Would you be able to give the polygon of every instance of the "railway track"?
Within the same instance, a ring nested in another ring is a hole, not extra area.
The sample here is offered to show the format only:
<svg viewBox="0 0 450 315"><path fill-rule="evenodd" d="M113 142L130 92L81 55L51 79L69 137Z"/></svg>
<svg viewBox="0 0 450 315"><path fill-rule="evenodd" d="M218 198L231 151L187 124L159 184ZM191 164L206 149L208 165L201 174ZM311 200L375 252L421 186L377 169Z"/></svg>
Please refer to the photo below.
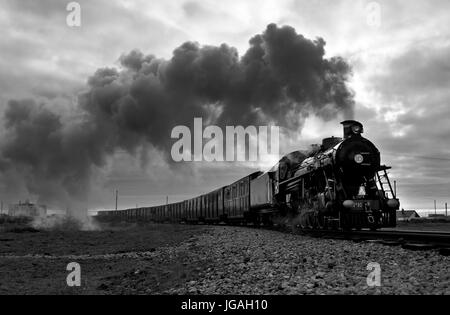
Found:
<svg viewBox="0 0 450 315"><path fill-rule="evenodd" d="M337 239L352 240L355 242L368 242L379 243L390 246L400 246L403 248L411 250L439 250L440 255L450 256L450 232L438 231L397 230L393 229L378 230L374 231L368 230L354 230L350 231L334 230L305 230L297 228L289 228L285 225L276 225L271 227L265 226L260 226L256 227L274 230L281 232L291 233L310 236L320 238ZM251 225L246 227L255 227Z"/></svg>
<svg viewBox="0 0 450 315"><path fill-rule="evenodd" d="M450 256L450 232L436 231L426 231L398 230L390 229L373 231L369 230L354 230L350 231L332 230L306 230L289 227L283 224L271 226L260 226L240 224L227 224L223 222L216 225L226 225L237 226L260 229L260 228L278 231L284 233L290 233L315 237L320 238L337 239L352 240L355 242L368 242L379 243L390 246L400 246L403 248L413 250L439 250L440 255ZM195 224L183 222L182 224ZM196 224L206 224L197 222Z"/></svg>
<svg viewBox="0 0 450 315"><path fill-rule="evenodd" d="M428 231L387 230L371 231L367 230L355 231L318 231L309 230L305 231L301 231L298 233L315 237L352 240L356 242L361 242L361 241L381 243L382 244L392 246L400 246L403 248L413 250L431 250L438 249L441 255L450 256L450 233L446 232Z"/></svg>

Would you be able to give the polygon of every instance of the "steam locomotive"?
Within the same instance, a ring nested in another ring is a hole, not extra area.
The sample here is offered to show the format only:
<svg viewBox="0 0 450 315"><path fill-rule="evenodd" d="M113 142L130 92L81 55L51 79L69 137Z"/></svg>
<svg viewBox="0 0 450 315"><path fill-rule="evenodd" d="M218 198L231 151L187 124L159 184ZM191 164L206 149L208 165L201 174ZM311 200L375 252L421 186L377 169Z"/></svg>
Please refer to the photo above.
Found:
<svg viewBox="0 0 450 315"><path fill-rule="evenodd" d="M321 144L308 151L296 151L284 156L270 171L252 173L227 186L222 187L211 192L185 201L159 206L138 208L116 211L103 211L98 213L101 218L119 218L129 220L144 220L160 222L208 223L216 223L268 225L290 222L294 222L297 227L304 229L333 229L346 230L368 228L374 230L384 227L394 227L396 223L396 212L400 205L389 179L388 174L389 167L380 164L380 153L374 144L362 136L363 126L360 122L349 120L343 122L344 138L333 137L324 139Z"/></svg>

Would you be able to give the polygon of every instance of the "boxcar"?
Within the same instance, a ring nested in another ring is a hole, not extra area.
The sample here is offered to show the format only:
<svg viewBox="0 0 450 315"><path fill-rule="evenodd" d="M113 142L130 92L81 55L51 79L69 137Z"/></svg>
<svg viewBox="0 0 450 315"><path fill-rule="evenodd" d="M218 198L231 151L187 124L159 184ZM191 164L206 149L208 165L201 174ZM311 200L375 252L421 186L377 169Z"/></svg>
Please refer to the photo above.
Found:
<svg viewBox="0 0 450 315"><path fill-rule="evenodd" d="M223 201L223 197L224 189L223 187L221 188L216 190L206 195L205 205L206 207L206 221L209 222L217 222L223 220L224 210Z"/></svg>
<svg viewBox="0 0 450 315"><path fill-rule="evenodd" d="M224 215L226 218L226 220L241 220L251 216L250 209L250 182L262 173L258 171L237 181L234 183L224 188Z"/></svg>

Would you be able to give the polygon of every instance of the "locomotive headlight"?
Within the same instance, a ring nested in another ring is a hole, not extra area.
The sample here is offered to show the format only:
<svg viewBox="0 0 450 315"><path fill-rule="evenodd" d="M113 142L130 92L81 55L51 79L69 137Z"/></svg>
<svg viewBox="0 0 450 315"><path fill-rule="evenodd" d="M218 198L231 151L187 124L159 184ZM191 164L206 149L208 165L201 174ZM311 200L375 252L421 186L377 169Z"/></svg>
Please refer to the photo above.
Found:
<svg viewBox="0 0 450 315"><path fill-rule="evenodd" d="M387 201L388 208L389 207L394 209L398 209L400 205L399 201L396 199L391 199Z"/></svg>
<svg viewBox="0 0 450 315"><path fill-rule="evenodd" d="M364 160L364 159L363 155L359 154L356 154L354 157L354 161L359 164L361 164Z"/></svg>
<svg viewBox="0 0 450 315"><path fill-rule="evenodd" d="M343 202L343 206L346 208L350 209L354 207L355 205L354 201L350 200L346 200Z"/></svg>

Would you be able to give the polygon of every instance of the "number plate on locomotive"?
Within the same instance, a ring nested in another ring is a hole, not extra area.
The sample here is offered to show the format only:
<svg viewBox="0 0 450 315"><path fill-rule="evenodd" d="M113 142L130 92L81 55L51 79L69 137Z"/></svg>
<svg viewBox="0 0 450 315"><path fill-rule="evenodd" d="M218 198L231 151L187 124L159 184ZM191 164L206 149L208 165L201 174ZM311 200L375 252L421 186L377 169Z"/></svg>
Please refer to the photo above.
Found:
<svg viewBox="0 0 450 315"><path fill-rule="evenodd" d="M364 202L360 201L355 201L354 206L355 209L363 209L364 207Z"/></svg>

